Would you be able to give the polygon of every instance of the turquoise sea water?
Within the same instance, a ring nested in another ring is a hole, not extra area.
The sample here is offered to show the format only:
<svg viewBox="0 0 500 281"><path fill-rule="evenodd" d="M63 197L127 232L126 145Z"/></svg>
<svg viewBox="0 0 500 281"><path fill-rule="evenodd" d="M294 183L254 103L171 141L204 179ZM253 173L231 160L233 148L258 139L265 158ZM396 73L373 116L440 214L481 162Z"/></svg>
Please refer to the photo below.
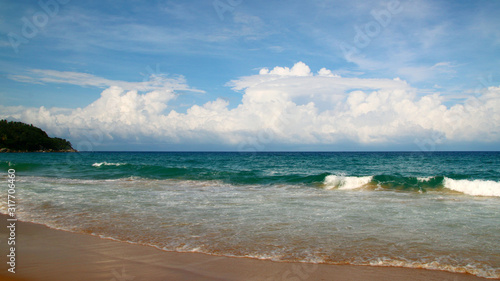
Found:
<svg viewBox="0 0 500 281"><path fill-rule="evenodd" d="M85 153L36 153L0 154L0 168L7 188L7 169L15 169L17 178L18 219L46 224L51 227L153 246L169 251L200 252L218 255L261 258L282 261L298 261L319 263L417 267L469 273L490 278L500 278L500 152L445 152L423 153L418 152L326 153L269 153L172 153L91 152ZM6 187L0 196L0 212L7 213Z"/></svg>

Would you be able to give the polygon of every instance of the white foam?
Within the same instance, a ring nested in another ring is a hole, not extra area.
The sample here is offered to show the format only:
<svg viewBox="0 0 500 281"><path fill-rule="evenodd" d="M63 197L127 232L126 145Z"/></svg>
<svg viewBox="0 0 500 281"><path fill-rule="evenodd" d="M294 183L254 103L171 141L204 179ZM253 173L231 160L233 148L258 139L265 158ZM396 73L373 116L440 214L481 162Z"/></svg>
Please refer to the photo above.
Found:
<svg viewBox="0 0 500 281"><path fill-rule="evenodd" d="M417 180L421 182L424 182L429 181L435 177L430 176L428 177L417 177Z"/></svg>
<svg viewBox="0 0 500 281"><path fill-rule="evenodd" d="M338 188L339 189L348 190L360 188L372 181L373 176L356 177L350 176L345 176L329 175L325 178L324 183L325 187L328 189Z"/></svg>
<svg viewBox="0 0 500 281"><path fill-rule="evenodd" d="M377 266L401 267L414 268L420 268L432 270L438 270L451 272L456 273L470 274L475 275L480 277L491 278L499 278L500 275L495 268L493 268L479 264L468 264L465 266L452 265L446 264L442 264L437 261L424 262L420 261L395 260L388 258L380 258L367 263L366 265Z"/></svg>
<svg viewBox="0 0 500 281"><path fill-rule="evenodd" d="M493 181L489 180L456 180L445 177L444 182L444 187L448 189L464 193L465 194L476 196L491 196L500 197L500 182Z"/></svg>
<svg viewBox="0 0 500 281"><path fill-rule="evenodd" d="M117 166L126 165L126 163L113 163L103 162L99 162L101 163L96 163L92 164L92 166L97 167L99 167L103 165L106 166Z"/></svg>

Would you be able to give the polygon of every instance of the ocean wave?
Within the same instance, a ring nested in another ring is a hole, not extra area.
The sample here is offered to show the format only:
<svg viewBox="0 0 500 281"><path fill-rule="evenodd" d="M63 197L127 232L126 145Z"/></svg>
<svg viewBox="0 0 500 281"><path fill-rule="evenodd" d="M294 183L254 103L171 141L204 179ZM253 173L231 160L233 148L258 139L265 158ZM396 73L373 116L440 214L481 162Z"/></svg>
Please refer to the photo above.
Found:
<svg viewBox="0 0 500 281"><path fill-rule="evenodd" d="M95 163L91 165L94 167L100 167L104 165L105 166L118 166L127 165L127 163L114 163L102 162L98 162L100 163Z"/></svg>
<svg viewBox="0 0 500 281"><path fill-rule="evenodd" d="M500 197L500 182L489 180L484 180L478 179L474 180L466 179L454 179L443 176L411 177L388 175L360 176L327 175L324 180L323 183L325 189L331 189L348 190L366 188L380 190L393 190L412 191L425 192L430 190L439 191L445 189L454 191L473 196L481 196Z"/></svg>
<svg viewBox="0 0 500 281"><path fill-rule="evenodd" d="M325 177L324 184L326 189L331 189L335 188L347 190L356 189L365 186L371 182L373 178L373 176L356 177L350 176L329 175Z"/></svg>
<svg viewBox="0 0 500 281"><path fill-rule="evenodd" d="M469 274L481 277L488 278L500 278L500 270L487 266L479 264L469 264L460 266L456 265L444 264L437 261L424 262L392 259L388 258L378 258L380 259L373 260L366 264L359 264L362 265L378 266L393 267L401 267L434 270L438 270L456 273Z"/></svg>
<svg viewBox="0 0 500 281"><path fill-rule="evenodd" d="M97 162L92 165L100 174L92 174L84 178L66 178L40 177L39 182L53 181L60 183L70 182L74 184L93 184L106 183L111 184L115 181L119 184L123 182L140 181L141 184L168 184L173 183L184 186L191 186L206 185L222 187L237 186L242 188L259 186L263 187L274 186L293 186L303 188L322 188L328 190L353 190L357 189L383 191L397 191L425 193L430 191L445 194L461 193L471 196L500 197L500 181L484 179L464 179L459 176L450 175L444 176L430 176L422 177L395 175L363 175L357 176L349 175L321 173L309 175L291 174L268 176L259 175L256 171L230 172L220 172L216 173L212 170L204 169L169 168L158 166L141 166L116 162ZM18 179L30 181L31 176L23 176Z"/></svg>
<svg viewBox="0 0 500 281"><path fill-rule="evenodd" d="M457 180L445 177L444 180L444 187L451 190L460 192L468 195L477 196L489 196L500 197L500 182L493 181L489 180Z"/></svg>

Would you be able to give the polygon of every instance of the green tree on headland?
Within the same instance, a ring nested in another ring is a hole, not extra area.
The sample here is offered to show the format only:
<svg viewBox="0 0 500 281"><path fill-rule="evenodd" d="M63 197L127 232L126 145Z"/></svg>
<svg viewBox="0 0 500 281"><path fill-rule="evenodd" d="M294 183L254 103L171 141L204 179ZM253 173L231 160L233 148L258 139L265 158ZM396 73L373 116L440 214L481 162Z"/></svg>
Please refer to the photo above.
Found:
<svg viewBox="0 0 500 281"><path fill-rule="evenodd" d="M52 152L71 151L75 151L69 141L59 138L52 138L48 136L46 132L37 127L20 122L16 122L4 120L0 120L0 151L5 152L11 151L15 152L54 151Z"/></svg>

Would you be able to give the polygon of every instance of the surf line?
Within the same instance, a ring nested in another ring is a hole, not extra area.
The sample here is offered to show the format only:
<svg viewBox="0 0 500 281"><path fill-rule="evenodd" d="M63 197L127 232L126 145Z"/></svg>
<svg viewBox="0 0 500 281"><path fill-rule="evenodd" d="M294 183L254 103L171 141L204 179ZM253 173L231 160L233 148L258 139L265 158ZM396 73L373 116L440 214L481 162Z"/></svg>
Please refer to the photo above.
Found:
<svg viewBox="0 0 500 281"><path fill-rule="evenodd" d="M7 202L8 210L7 227L10 233L7 242L8 246L10 246L7 257L8 259L7 263L9 266L8 271L15 274L16 258L16 224L17 220L16 215L16 197L15 199L16 187L15 183L16 179L15 170L10 168L8 171L8 179Z"/></svg>

